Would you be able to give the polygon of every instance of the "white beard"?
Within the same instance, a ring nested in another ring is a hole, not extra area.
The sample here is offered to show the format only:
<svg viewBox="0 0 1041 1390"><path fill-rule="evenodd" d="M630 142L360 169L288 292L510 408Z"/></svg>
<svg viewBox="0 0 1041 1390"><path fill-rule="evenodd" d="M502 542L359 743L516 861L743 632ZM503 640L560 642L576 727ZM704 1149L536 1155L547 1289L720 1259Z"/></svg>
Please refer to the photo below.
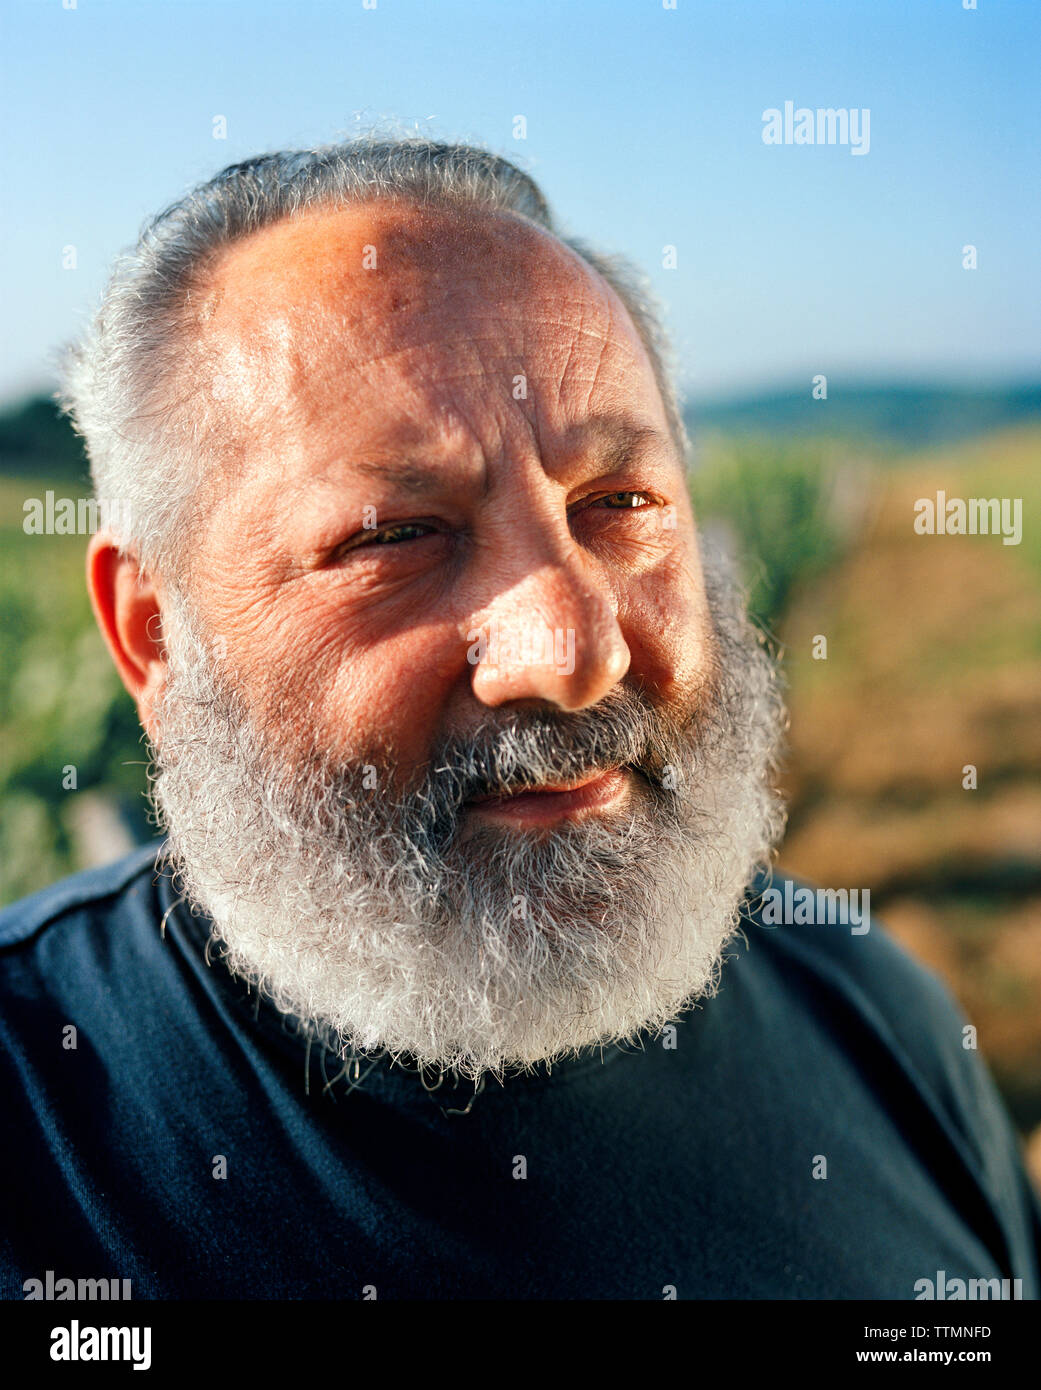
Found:
<svg viewBox="0 0 1041 1390"><path fill-rule="evenodd" d="M420 789L395 800L365 786L363 767L377 768L379 785L400 785L386 760L369 749L333 758L314 745L293 746L283 725L277 738L261 736L239 698L214 670L208 647L180 597L163 617L171 668L160 706L153 796L169 833L169 856L188 898L208 914L229 966L340 1055L376 1050L472 1078L566 1057L589 1045L633 1041L642 1030L656 1032L692 1002L715 991L725 946L736 929L745 890L780 838L785 814L771 784L784 716L776 668L744 616L740 597L720 563L705 569L718 650L713 678L690 696L695 711L681 719L621 686L593 709L574 713L499 713L470 736L438 744ZM459 841L460 806L478 791L566 780L621 763L638 769L626 810L565 824L545 834L486 827Z"/></svg>

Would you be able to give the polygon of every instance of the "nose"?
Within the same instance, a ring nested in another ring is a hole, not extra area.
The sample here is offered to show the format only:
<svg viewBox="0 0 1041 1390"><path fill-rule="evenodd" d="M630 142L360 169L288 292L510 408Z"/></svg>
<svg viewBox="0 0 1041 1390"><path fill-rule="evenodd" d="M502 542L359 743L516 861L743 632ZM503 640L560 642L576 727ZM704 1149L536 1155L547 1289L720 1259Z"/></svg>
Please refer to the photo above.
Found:
<svg viewBox="0 0 1041 1390"><path fill-rule="evenodd" d="M504 587L500 570L498 595L474 620L467 634L468 659L473 667L472 688L475 697L489 708L527 699L548 702L567 712L595 705L627 674L632 656L618 622L616 601L602 578L570 536L551 546L542 543L520 568L517 579Z"/></svg>

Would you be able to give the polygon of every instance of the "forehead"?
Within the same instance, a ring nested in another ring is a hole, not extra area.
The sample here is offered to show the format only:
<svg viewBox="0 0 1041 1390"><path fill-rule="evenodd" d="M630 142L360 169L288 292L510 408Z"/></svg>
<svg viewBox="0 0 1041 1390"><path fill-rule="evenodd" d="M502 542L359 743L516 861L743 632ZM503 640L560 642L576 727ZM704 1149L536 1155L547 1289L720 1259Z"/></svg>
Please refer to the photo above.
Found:
<svg viewBox="0 0 1041 1390"><path fill-rule="evenodd" d="M344 208L311 211L265 228L227 247L209 273L199 319L215 333L263 331L273 315L299 322L316 313L332 313L347 323L370 326L372 320L455 296L504 295L532 288L576 298L606 299L610 294L605 282L551 234L513 213L431 208L384 200Z"/></svg>
<svg viewBox="0 0 1041 1390"><path fill-rule="evenodd" d="M375 201L343 209L316 211L268 227L228 247L209 271L197 297L196 346L207 367L199 376L224 420L234 414L240 426L265 428L288 416L297 424L325 416L330 406L351 397L358 406L386 403L388 390L405 414L429 410L440 386L450 389L469 382L487 388L489 372L511 388L517 375L579 398L628 375L645 381L651 370L639 337L617 295L596 272L548 232L513 214L441 209Z"/></svg>
<svg viewBox="0 0 1041 1390"><path fill-rule="evenodd" d="M443 208L386 200L377 200L341 208L313 209L269 226L228 246L212 269L207 315L236 319L242 327L259 324L266 313L279 308L342 307L362 315L370 308L399 310L404 306L394 289L431 290L467 289L477 281L496 280L501 288L519 287L534 273L540 281L573 279L583 262L549 233L517 215L504 212Z"/></svg>

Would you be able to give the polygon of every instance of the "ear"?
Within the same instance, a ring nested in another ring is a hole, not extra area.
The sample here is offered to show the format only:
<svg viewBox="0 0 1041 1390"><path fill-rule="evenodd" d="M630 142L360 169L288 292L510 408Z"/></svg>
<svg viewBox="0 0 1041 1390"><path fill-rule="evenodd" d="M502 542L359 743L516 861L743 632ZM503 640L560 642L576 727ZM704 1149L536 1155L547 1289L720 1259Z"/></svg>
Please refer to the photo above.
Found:
<svg viewBox="0 0 1041 1390"><path fill-rule="evenodd" d="M136 704L140 720L150 739L156 741L154 704L166 674L166 654L161 634L161 607L159 589L148 575L140 575L135 560L122 553L114 537L100 530L91 537L87 555L87 583L95 616L123 683Z"/></svg>

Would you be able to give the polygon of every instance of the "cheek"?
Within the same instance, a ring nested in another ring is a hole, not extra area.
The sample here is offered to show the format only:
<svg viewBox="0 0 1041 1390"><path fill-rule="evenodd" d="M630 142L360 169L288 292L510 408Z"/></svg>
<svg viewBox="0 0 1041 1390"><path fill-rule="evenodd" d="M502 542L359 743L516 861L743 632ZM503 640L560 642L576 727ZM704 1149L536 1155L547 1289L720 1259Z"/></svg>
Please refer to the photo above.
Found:
<svg viewBox="0 0 1041 1390"><path fill-rule="evenodd" d="M619 622L632 654L630 678L638 677L665 700L682 698L699 687L712 670L714 646L700 565L696 556L677 552L623 593L619 607Z"/></svg>
<svg viewBox="0 0 1041 1390"><path fill-rule="evenodd" d="M458 635L453 633L456 649L454 659L437 629L424 628L389 639L343 661L330 683L316 698L315 709L322 709L326 726L323 732L329 747L335 747L343 735L357 747L383 748L409 770L426 760L455 680L450 664L458 663Z"/></svg>
<svg viewBox="0 0 1041 1390"><path fill-rule="evenodd" d="M340 611L315 612L313 608L292 624L280 627L267 651L266 706L275 700L280 720L306 739L315 736L322 748L332 753L390 755L409 768L425 760L465 657L456 629L434 624L419 624L383 633L380 627L347 622Z"/></svg>
<svg viewBox="0 0 1041 1390"><path fill-rule="evenodd" d="M465 666L465 648L460 644L458 630L447 625L416 622L416 599L397 601L383 588L371 595L362 580L350 595L336 582L289 581L262 563L263 549L240 535L211 560L208 583L197 595L207 631L218 635L226 676L272 738L297 755L315 740L331 754L357 752L378 758L390 752L409 765L425 761L448 695Z"/></svg>

